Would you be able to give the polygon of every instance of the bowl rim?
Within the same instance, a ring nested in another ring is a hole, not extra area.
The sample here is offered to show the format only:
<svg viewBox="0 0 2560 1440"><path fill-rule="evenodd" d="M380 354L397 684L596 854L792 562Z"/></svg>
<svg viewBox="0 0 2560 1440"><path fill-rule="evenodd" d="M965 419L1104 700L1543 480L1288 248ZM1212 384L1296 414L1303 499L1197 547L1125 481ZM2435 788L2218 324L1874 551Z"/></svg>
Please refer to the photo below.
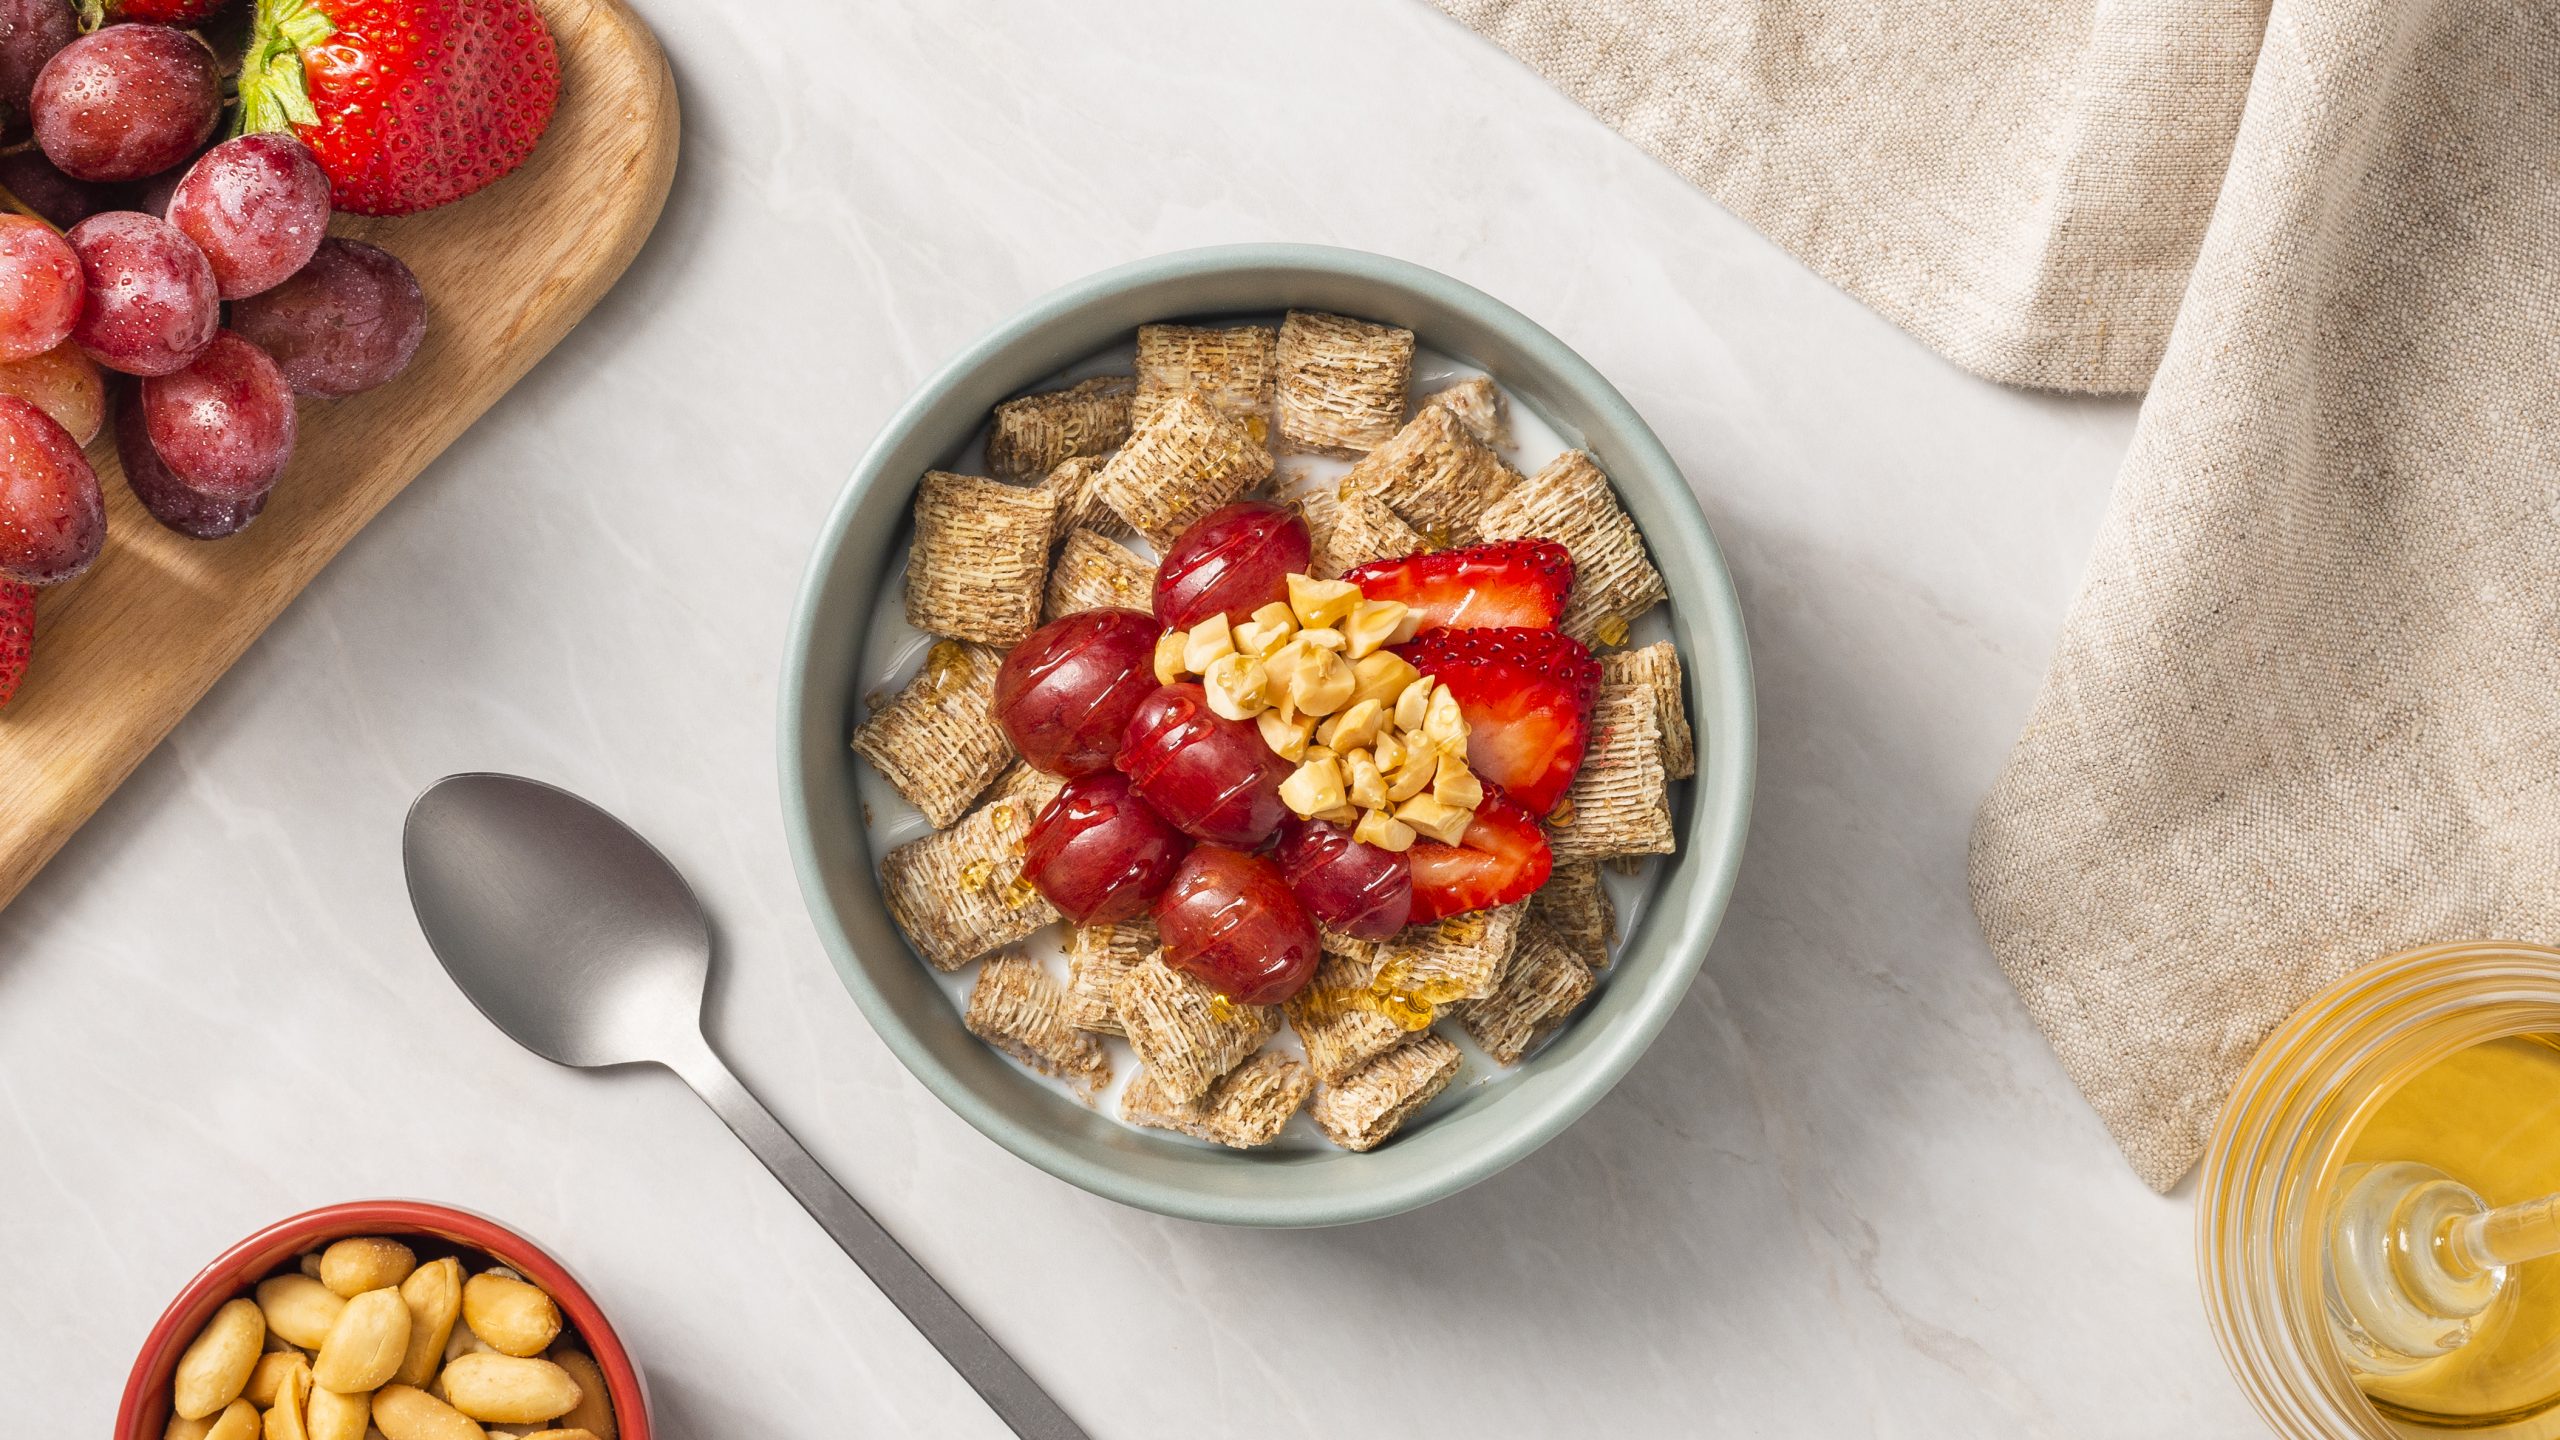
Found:
<svg viewBox="0 0 2560 1440"><path fill-rule="evenodd" d="M510 1226L479 1213L435 1202L403 1199L377 1199L337 1203L305 1211L270 1224L227 1248L186 1283L158 1318L136 1356L122 1396L114 1433L121 1440L160 1440L171 1406L170 1386L176 1362L216 1309L313 1244L361 1235L427 1235L472 1248L531 1279L553 1297L603 1373L620 1440L651 1440L645 1379L601 1307L572 1273L543 1247Z"/></svg>
<svg viewBox="0 0 2560 1440"><path fill-rule="evenodd" d="M1751 814L1756 776L1756 705L1747 637L1729 567L1677 462L1624 396L1594 366L1535 321L1487 293L1419 264L1359 250L1295 243L1253 243L1171 251L1093 273L1049 292L984 333L923 381L882 425L825 517L794 601L779 687L778 753L784 824L804 904L839 977L878 1037L926 1088L983 1135L1039 1169L1104 1198L1177 1218L1256 1227L1305 1228L1385 1218L1450 1196L1506 1168L1561 1132L1616 1085L1661 1030L1696 976L1731 897ZM1048 328L1131 290L1189 279L1261 271L1291 271L1393 289L1496 330L1605 418L1628 452L1611 456L1613 475L1631 467L1683 480L1662 504L1685 549L1704 558L1704 612L1687 618L1711 643L1721 705L1696 717L1727 775L1730 803L1684 832L1683 843L1710 841L1689 905L1676 915L1654 906L1645 927L1669 926L1664 956L1630 1006L1587 1051L1570 1083L1499 1098L1518 1109L1500 1137L1439 1168L1379 1179L1353 1195L1239 1197L1185 1189L1089 1159L1051 1135L1000 1112L903 1023L888 996L873 982L831 894L811 823L809 796L818 779L804 763L803 712L809 707L809 670L823 593L854 534L855 513L875 486L918 479L884 475L885 465L953 388Z"/></svg>

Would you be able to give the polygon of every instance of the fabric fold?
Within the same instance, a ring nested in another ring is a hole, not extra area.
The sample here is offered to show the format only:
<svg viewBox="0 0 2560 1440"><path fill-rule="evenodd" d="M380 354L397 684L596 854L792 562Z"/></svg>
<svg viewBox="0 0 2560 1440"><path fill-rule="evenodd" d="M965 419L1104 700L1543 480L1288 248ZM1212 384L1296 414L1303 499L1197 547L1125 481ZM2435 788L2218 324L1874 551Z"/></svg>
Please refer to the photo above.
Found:
<svg viewBox="0 0 2560 1440"><path fill-rule="evenodd" d="M1709 9L1648 0L1439 0L1790 250L1961 365L2011 384L2149 392L2086 576L2027 726L1976 823L1969 874L1985 938L2029 1011L2143 1179L2165 1190L2198 1158L2227 1088L2265 1035L2312 992L2351 969L2417 943L2487 937L2560 942L2560 9L2544 0L2283 0L2273 4L1942 4L1927 0L1766 0Z"/></svg>

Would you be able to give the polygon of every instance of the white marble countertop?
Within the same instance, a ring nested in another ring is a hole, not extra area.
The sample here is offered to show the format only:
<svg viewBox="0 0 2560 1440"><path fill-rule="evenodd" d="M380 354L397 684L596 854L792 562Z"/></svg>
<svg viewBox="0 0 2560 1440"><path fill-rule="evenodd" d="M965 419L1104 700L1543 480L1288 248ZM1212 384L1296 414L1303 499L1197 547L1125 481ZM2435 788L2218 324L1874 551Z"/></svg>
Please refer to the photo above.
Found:
<svg viewBox="0 0 2560 1440"><path fill-rule="evenodd" d="M1414 0L1255 6L779 1L752 9L643 0L673 56L686 110L683 167L655 242L583 327L346 551L0 921L0 1402L65 1434L103 1434L135 1346L177 1285L235 1238L300 1207L386 1193L460 1202L527 1228L587 1276L645 1362L670 1440L837 1435L996 1436L1000 1429L757 1164L671 1076L563 1072L513 1047L448 985L410 920L395 843L407 800L441 773L497 767L554 779L617 809L689 872L727 941L710 1028L752 1085L1099 1437L1363 1435L2190 1436L2258 1433L2207 1334L2191 1271L2191 1198L2150 1195L2120 1161L1995 970L1965 903L1966 826L2027 708L2131 429L2135 405L2016 394L1963 375L1778 251L1500 54ZM1736 569L1755 644L1763 733L1758 809L1733 909L1694 989L1644 1061L1574 1129L1505 1174L1427 1211L1346 1231L1240 1234L1120 1209L1031 1170L945 1112L878 1044L823 958L785 857L773 758L776 669L809 538L861 448L912 385L1037 293L1096 269L1172 247L1263 238L1362 246L1432 265L1515 303L1613 376L1682 460Z"/></svg>

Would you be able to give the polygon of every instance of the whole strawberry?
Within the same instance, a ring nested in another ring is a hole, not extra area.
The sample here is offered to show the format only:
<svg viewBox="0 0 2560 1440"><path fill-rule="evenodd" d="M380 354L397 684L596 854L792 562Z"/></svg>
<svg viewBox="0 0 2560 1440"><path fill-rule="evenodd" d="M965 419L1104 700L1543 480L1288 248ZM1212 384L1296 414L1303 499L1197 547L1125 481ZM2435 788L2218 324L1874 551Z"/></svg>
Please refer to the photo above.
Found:
<svg viewBox="0 0 2560 1440"><path fill-rule="evenodd" d="M0 578L0 708L4 708L13 697L30 661L35 623L36 588L32 586Z"/></svg>
<svg viewBox="0 0 2560 1440"><path fill-rule="evenodd" d="M529 155L551 119L561 78L555 44L530 0L260 0L239 82L245 130L288 130L308 144L331 181L335 209L365 215L402 215L453 202L514 171Z"/></svg>

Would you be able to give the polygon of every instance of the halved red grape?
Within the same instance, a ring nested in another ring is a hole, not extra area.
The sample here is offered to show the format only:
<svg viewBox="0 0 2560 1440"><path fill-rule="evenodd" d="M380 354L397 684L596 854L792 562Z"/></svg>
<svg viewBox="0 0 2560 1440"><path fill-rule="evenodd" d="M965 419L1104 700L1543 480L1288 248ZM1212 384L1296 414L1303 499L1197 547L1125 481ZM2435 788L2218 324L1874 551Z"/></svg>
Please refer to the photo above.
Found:
<svg viewBox="0 0 2560 1440"><path fill-rule="evenodd" d="M1359 939L1385 940L1405 927L1413 904L1412 874L1405 856L1355 840L1350 831L1324 821L1304 820L1285 825L1276 857L1294 892L1311 914L1337 930Z"/></svg>
<svg viewBox="0 0 2560 1440"><path fill-rule="evenodd" d="M55 165L73 178L94 181L137 181L184 163L212 132L223 104L220 74L212 53L190 33L155 24L113 25L72 41L45 63L33 87L29 108L38 145Z"/></svg>
<svg viewBox="0 0 2560 1440"><path fill-rule="evenodd" d="M1277 1005L1302 989L1317 968L1321 950L1316 926L1272 860L1218 845L1194 846L1153 906L1164 948L1164 963L1195 977L1239 1004Z"/></svg>
<svg viewBox="0 0 2560 1440"><path fill-rule="evenodd" d="M26 120L36 80L47 61L79 36L79 21L71 0L0 0L0 131ZM15 192L15 183L1 180Z"/></svg>
<svg viewBox="0 0 2560 1440"><path fill-rule="evenodd" d="M1153 655L1158 631L1151 619L1135 611L1107 609L1073 613L1039 628L1011 650L1000 666L992 700L996 718L1016 748L1035 769L1071 777L1111 767L1132 713L1154 688Z"/></svg>
<svg viewBox="0 0 2560 1440"><path fill-rule="evenodd" d="M1167 685L1144 697L1129 720L1117 764L1159 814L1196 839L1234 846L1256 847L1271 836L1288 813L1278 790L1293 768L1269 749L1255 724L1228 720L1210 711L1205 691L1196 682Z"/></svg>
<svg viewBox="0 0 2560 1440"><path fill-rule="evenodd" d="M1208 513L1177 537L1159 567L1153 601L1155 616L1166 627L1187 630L1213 615L1224 614L1231 623L1243 621L1261 606L1287 598L1286 575L1308 571L1312 540L1304 522L1293 509L1266 501L1242 501Z"/></svg>
<svg viewBox="0 0 2560 1440"><path fill-rule="evenodd" d="M66 238L83 265L86 299L72 337L104 366L130 374L165 375L183 367L211 342L219 326L219 298L211 267L194 243L165 221L135 212L113 211L95 215L74 227Z"/></svg>
<svg viewBox="0 0 2560 1440"><path fill-rule="evenodd" d="M129 488L151 516L166 528L196 539L211 540L226 537L247 527L263 509L272 491L263 491L244 499L218 498L190 488L169 469L151 445L140 406L129 397L118 408L115 430L119 457Z"/></svg>
<svg viewBox="0 0 2560 1440"><path fill-rule="evenodd" d="M57 420L83 447L94 439L103 425L106 401L104 380L97 366L76 345L67 342L41 354L14 361L0 362L0 392L29 401Z"/></svg>
<svg viewBox="0 0 2560 1440"><path fill-rule="evenodd" d="M49 351L67 340L79 315L85 284L79 259L68 243L45 222L26 216L0 212L0 361L23 359Z"/></svg>
<svg viewBox="0 0 2560 1440"><path fill-rule="evenodd" d="M165 218L199 244L213 268L221 297L231 301L270 289L303 269L318 249L330 217L330 182L307 145L288 134L265 132L240 136L214 146L185 171L167 202Z"/></svg>
<svg viewBox="0 0 2560 1440"><path fill-rule="evenodd" d="M98 480L76 441L60 424L35 405L13 395L0 395L0 576L38 586L76 578L94 561L104 544L107 526Z"/></svg>
<svg viewBox="0 0 2560 1440"><path fill-rule="evenodd" d="M1105 769L1069 781L1044 809L1027 832L1024 874L1064 916L1078 924L1115 922L1144 915L1192 843L1135 794L1126 776Z"/></svg>
<svg viewBox="0 0 2560 1440"><path fill-rule="evenodd" d="M175 373L142 381L139 403L153 446L170 470L191 488L217 499L239 500L270 490L289 462L299 430L292 392L277 364L255 345L226 329L194 360Z"/></svg>
<svg viewBox="0 0 2560 1440"><path fill-rule="evenodd" d="M359 242L330 238L323 241L307 266L280 284L234 305L231 326L269 352L278 362L299 394L342 399L393 379L410 361L426 333L427 311L422 289L406 265L388 252Z"/></svg>
<svg viewBox="0 0 2560 1440"><path fill-rule="evenodd" d="M115 188L76 180L63 174L39 151L31 148L0 156L0 185L47 222L66 230L94 213L117 208Z"/></svg>

